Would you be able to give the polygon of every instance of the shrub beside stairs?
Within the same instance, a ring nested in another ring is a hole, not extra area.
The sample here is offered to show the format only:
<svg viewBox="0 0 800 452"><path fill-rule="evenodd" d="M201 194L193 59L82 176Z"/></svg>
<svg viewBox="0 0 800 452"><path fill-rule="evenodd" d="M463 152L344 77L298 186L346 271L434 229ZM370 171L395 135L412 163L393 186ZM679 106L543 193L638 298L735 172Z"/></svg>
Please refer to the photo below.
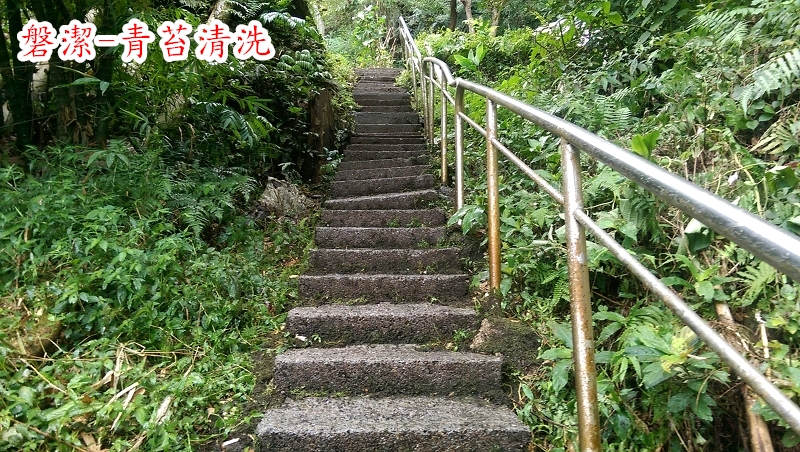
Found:
<svg viewBox="0 0 800 452"><path fill-rule="evenodd" d="M475 330L478 320L468 298L469 277L460 271L459 248L447 246L446 218L436 180L430 171L418 115L412 110L408 93L393 84L399 72L393 69L362 70L354 95L362 110L356 114L356 132L332 183L331 198L324 204L308 271L299 281L304 306L289 311L285 327L292 334L306 337L312 347L291 349L275 358L274 387L289 396L280 408L268 409L257 428L259 451L373 452L378 451L522 451L532 434L501 401L501 357L449 351L431 345L452 342L455 330Z"/></svg>

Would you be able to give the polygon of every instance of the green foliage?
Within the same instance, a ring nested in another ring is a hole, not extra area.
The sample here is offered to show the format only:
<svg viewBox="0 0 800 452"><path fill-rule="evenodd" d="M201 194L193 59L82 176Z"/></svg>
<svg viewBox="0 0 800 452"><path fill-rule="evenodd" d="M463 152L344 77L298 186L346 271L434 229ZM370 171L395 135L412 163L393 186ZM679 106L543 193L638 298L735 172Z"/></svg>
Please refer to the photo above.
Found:
<svg viewBox="0 0 800 452"><path fill-rule="evenodd" d="M538 9L538 26L507 31L494 39L480 29L473 34L446 32L419 36L419 48L449 63L457 75L487 85L580 125L712 191L790 231L800 234L800 175L797 164L798 130L797 23L787 18L800 12L796 3L771 0L694 5L687 1L544 2ZM733 450L746 447L723 432L739 419L736 401L722 395L731 392L728 370L607 251L589 238L587 247L594 306L603 305L594 317L597 338L603 450ZM742 331L751 354L789 394L797 371L798 318L796 284L694 219L688 218L604 165L587 158L582 161L585 205L599 224L708 320L716 319L715 304L726 303L737 320L753 330L762 322L768 330L769 344ZM509 164L501 163L502 309L546 332L541 357L549 363L548 374L523 375L518 410L546 450L569 450L574 444L576 429L564 254L562 209ZM558 142L543 131L500 109L497 122L500 140L556 188L561 178ZM485 140L479 134L467 129L465 156L466 205L449 220L466 234L480 235L485 227ZM484 119L485 100L467 93L464 109L478 122ZM505 48L527 49L513 56L504 54ZM776 419L767 407L758 408L769 419ZM473 281L477 286L488 273L482 272ZM787 434L784 445L796 440Z"/></svg>
<svg viewBox="0 0 800 452"><path fill-rule="evenodd" d="M252 415L242 411L254 383L248 355L281 324L281 315L295 296L294 266L312 240L312 225L307 220L260 225L238 213L253 183L246 177L196 166L168 167L155 150L141 153L116 141L107 150L55 147L31 152L29 174L14 165L2 170L0 230L1 269L0 328L0 425L4 425L0 447L18 450L66 450L87 446L89 436L109 450L127 450L138 443L143 450L190 450L216 434L228 432ZM42 359L20 350L21 339L36 325L58 325L58 344ZM199 237L191 221L216 221L213 247Z"/></svg>

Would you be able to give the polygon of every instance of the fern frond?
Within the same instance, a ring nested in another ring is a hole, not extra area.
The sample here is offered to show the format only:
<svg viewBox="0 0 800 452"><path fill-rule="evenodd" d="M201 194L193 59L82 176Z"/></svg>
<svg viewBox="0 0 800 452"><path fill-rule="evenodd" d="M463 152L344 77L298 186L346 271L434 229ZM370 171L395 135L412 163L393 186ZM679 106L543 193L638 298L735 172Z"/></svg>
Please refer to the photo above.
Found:
<svg viewBox="0 0 800 452"><path fill-rule="evenodd" d="M789 95L797 89L795 82L800 78L800 46L769 61L755 70L749 77L754 81L745 87L740 100L743 108L746 112L750 102L759 99L766 94L779 89L782 90L784 95Z"/></svg>
<svg viewBox="0 0 800 452"><path fill-rule="evenodd" d="M747 266L746 271L738 272L741 277L749 283L749 287L740 301L742 306L748 306L752 304L762 292L770 282L774 281L777 275L776 270L771 266L761 261L757 267Z"/></svg>
<svg viewBox="0 0 800 452"><path fill-rule="evenodd" d="M800 120L791 120L783 118L773 124L767 129L753 149L753 151L772 154L780 154L800 147Z"/></svg>

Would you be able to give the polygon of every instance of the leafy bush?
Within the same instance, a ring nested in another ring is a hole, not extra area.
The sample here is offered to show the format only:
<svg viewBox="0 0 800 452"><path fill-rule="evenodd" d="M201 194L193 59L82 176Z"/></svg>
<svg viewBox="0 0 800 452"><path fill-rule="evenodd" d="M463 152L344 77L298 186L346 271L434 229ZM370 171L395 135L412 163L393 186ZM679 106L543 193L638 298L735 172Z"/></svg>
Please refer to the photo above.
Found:
<svg viewBox="0 0 800 452"><path fill-rule="evenodd" d="M595 2L578 5L568 2L550 2L539 10L544 28L515 30L493 39L486 33L445 32L420 36L419 48L448 62L459 76L481 82L569 120L622 145L786 229L800 234L800 180L797 168L796 115L798 104L796 25L777 11L795 11L797 4L766 0L744 5L732 1L696 6L683 2ZM739 435L729 429L745 416L732 397L720 397L733 389L727 368L646 291L618 261L589 237L588 251L595 315L604 450L730 450L741 446ZM604 165L588 160L582 161L586 206L596 221L707 318L715 321L717 305L726 305L733 313L750 353L782 388L796 397L797 360L796 285L730 242L660 202ZM542 353L547 372L522 376L518 409L547 450L568 450L576 440L575 393L570 379L571 353L561 208L510 165L501 165L502 306L508 315L517 317L546 333ZM500 140L556 187L561 183L558 141L502 109L498 112ZM465 233L477 234L485 225L484 138L468 129L465 150L466 205L450 221L461 224ZM465 110L479 121L485 116L485 100L467 94ZM799 439L775 423L770 425L787 448ZM504 48L530 49L523 59L502 53ZM769 336L767 345L760 342L762 324ZM767 407L756 408L769 419L776 419Z"/></svg>
<svg viewBox="0 0 800 452"><path fill-rule="evenodd" d="M197 167L180 181L154 150L141 154L118 143L103 151L54 146L41 153L32 151L30 174L13 165L2 170L0 244L2 250L0 354L0 423L3 427L2 447L18 450L69 450L95 443L111 450L126 450L137 445L147 450L188 450L216 434L228 432L251 415L242 411L255 380L249 368L249 354L282 323L281 315L297 293L291 277L312 237L311 221L270 223L264 228L238 213L233 193L248 182L234 175L213 174ZM204 214L220 223L214 248L201 239L186 218L207 207L213 210ZM43 335L43 331L56 336L57 346L46 344L43 358L23 346L28 336Z"/></svg>

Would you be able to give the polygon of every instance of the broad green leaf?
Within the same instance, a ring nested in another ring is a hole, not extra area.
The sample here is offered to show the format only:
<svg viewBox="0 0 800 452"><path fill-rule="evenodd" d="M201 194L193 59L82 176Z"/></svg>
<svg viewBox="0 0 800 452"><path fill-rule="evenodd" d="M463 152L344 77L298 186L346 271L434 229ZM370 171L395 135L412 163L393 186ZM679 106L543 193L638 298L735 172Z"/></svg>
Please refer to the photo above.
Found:
<svg viewBox="0 0 800 452"><path fill-rule="evenodd" d="M606 17L609 22L617 26L622 25L623 21L623 19L620 13L618 12L612 12L606 15Z"/></svg>
<svg viewBox="0 0 800 452"><path fill-rule="evenodd" d="M712 301L714 296L714 288L713 284L709 281L699 281L694 284L695 292L696 290L697 294L703 297L706 302Z"/></svg>
<svg viewBox="0 0 800 452"><path fill-rule="evenodd" d="M572 360L560 360L554 367L552 376L553 384L553 388L554 392L557 392L564 388L568 382L569 372L572 366Z"/></svg>
<svg viewBox="0 0 800 452"><path fill-rule="evenodd" d="M19 396L27 405L32 406L34 405L35 391L31 388L27 386L21 386L18 391Z"/></svg>
<svg viewBox="0 0 800 452"><path fill-rule="evenodd" d="M674 276L667 277L661 278L661 282L668 286L676 286L691 287L691 283L682 278Z"/></svg>
<svg viewBox="0 0 800 452"><path fill-rule="evenodd" d="M773 190L779 190L785 188L792 189L800 183L800 179L798 178L794 168L787 166L778 165L768 170L766 174L767 180Z"/></svg>
<svg viewBox="0 0 800 452"><path fill-rule="evenodd" d="M564 323L560 323L552 321L547 323L553 332L553 334L569 348L572 349L573 347L571 325Z"/></svg>
<svg viewBox="0 0 800 452"><path fill-rule="evenodd" d="M643 370L644 376L642 381L646 388L651 388L665 381L673 376L673 374L664 370L660 362L655 362L647 365Z"/></svg>
<svg viewBox="0 0 800 452"><path fill-rule="evenodd" d="M618 313L610 311L599 311L593 314L593 320L609 320L624 323L626 319L625 317Z"/></svg>
<svg viewBox="0 0 800 452"><path fill-rule="evenodd" d="M549 360L572 359L572 350L564 347L555 348L549 349L545 351L541 354L539 358L545 360Z"/></svg>
<svg viewBox="0 0 800 452"><path fill-rule="evenodd" d="M683 392L676 394L672 395L668 401L667 408L669 412L675 414L679 414L683 412L695 398L695 394Z"/></svg>

